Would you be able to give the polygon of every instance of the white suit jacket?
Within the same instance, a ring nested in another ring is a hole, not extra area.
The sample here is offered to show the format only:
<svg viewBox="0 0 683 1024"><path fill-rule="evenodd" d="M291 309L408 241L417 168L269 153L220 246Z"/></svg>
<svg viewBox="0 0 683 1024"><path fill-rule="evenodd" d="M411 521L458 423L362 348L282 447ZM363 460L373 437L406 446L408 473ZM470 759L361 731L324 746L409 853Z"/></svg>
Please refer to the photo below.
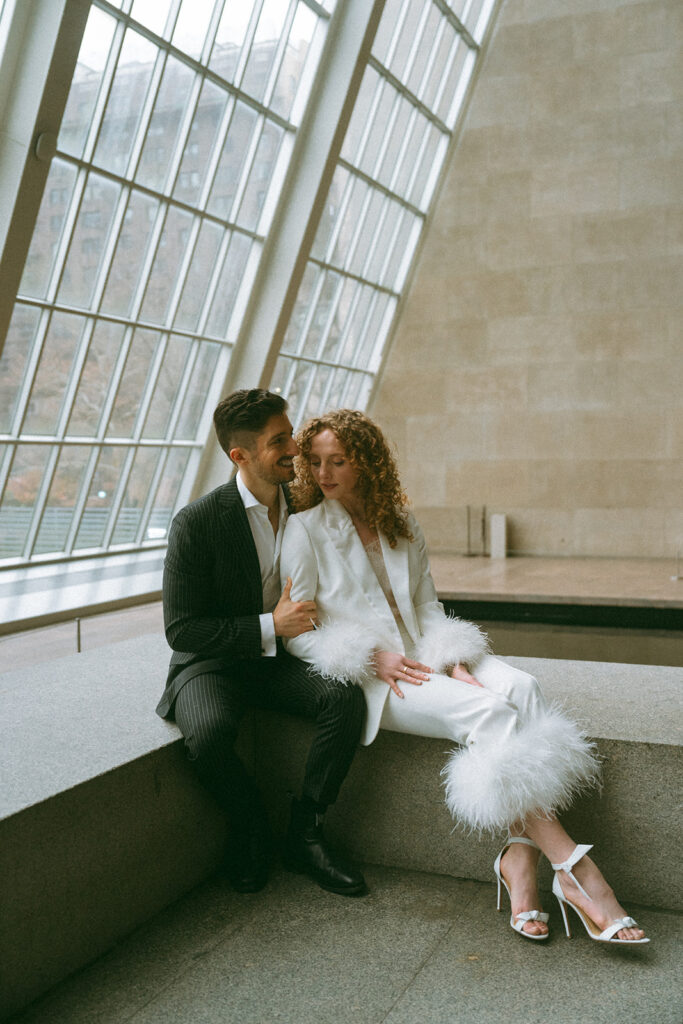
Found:
<svg viewBox="0 0 683 1024"><path fill-rule="evenodd" d="M324 499L318 506L289 517L283 539L280 564L283 583L289 575L293 582L291 598L298 601L315 600L322 628L285 641L288 652L312 664L325 677L362 684L368 711L361 742L368 745L376 737L389 686L373 674L370 663L373 652L378 649L402 652L430 666L437 673L459 662L473 665L487 650L486 638L473 624L447 617L437 597L430 571L424 536L415 518L409 515L409 527L414 539L399 538L394 549L380 532L380 541L386 568L398 609L414 645L407 651L389 605L347 510L335 499Z"/></svg>

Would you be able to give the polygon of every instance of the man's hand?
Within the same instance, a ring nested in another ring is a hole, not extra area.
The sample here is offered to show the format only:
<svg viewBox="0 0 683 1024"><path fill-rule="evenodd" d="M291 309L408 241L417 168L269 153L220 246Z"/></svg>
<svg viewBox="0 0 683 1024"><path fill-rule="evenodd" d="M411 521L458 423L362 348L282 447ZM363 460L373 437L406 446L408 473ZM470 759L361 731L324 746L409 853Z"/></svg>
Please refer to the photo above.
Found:
<svg viewBox="0 0 683 1024"><path fill-rule="evenodd" d="M399 680L421 686L422 681L427 681L432 670L427 666L405 657L404 655L383 650L377 650L373 657L373 665L376 675L390 686L399 698L405 697L398 684Z"/></svg>
<svg viewBox="0 0 683 1024"><path fill-rule="evenodd" d="M484 688L482 684L473 676L460 664L458 663L452 670L450 674L453 678L478 687Z"/></svg>
<svg viewBox="0 0 683 1024"><path fill-rule="evenodd" d="M315 602L311 601L297 602L291 600L290 596L292 585L292 578L288 577L281 596L273 612L273 617L276 636L293 638L305 632L314 630L317 620L317 611Z"/></svg>

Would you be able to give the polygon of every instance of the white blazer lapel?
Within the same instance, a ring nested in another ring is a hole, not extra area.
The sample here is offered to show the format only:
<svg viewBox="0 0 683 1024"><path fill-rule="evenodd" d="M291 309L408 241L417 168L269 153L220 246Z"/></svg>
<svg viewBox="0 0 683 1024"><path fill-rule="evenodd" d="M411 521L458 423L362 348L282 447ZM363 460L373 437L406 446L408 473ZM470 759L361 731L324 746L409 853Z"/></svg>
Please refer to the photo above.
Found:
<svg viewBox="0 0 683 1024"><path fill-rule="evenodd" d="M374 611L393 628L395 624L390 608L356 530L348 513L340 503L334 499L327 499L323 502L325 515L324 526L329 539L334 546L341 561L343 572L353 576L358 587Z"/></svg>

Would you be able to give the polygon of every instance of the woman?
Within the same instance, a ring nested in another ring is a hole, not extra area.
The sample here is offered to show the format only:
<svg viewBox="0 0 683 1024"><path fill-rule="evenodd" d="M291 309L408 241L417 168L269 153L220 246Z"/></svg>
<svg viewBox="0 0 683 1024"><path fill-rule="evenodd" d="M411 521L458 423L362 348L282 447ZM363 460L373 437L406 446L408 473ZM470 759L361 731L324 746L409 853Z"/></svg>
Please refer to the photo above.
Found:
<svg viewBox="0 0 683 1024"><path fill-rule="evenodd" d="M532 940L546 940L548 915L539 910L535 871L542 850L555 868L553 890L560 903L567 932L566 904L574 908L592 939L630 944L650 941L620 906L595 864L586 856L589 846L576 846L559 823L555 813L568 805L577 791L596 780L598 767L590 745L572 722L547 705L535 679L490 655L485 637L474 624L447 617L438 600L430 573L424 538L415 518L407 512L394 461L380 429L360 411L342 410L308 421L298 436L298 478L291 491L298 514L289 517L281 552L282 580L292 577L291 599L316 601L318 617L311 630L287 642L287 649L327 676L362 685L367 707L363 743L371 743L380 729L453 739L459 744L444 769L447 805L454 817L471 830L509 829L508 840L495 862L500 908L501 882L510 896L512 929Z"/></svg>

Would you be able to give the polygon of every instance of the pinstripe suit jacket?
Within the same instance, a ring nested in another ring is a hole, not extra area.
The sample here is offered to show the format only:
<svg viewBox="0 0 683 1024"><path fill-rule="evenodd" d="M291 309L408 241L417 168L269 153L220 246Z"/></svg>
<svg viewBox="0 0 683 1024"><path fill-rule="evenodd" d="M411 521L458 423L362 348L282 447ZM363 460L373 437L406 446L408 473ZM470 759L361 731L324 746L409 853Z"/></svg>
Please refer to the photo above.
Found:
<svg viewBox="0 0 683 1024"><path fill-rule="evenodd" d="M256 659L262 656L259 616L263 610L263 596L258 556L245 509L234 479L181 509L175 517L171 527L163 577L163 601L166 638L173 651L165 691L156 710L163 717L170 717L177 692L190 678L208 671L219 671L235 660Z"/></svg>

